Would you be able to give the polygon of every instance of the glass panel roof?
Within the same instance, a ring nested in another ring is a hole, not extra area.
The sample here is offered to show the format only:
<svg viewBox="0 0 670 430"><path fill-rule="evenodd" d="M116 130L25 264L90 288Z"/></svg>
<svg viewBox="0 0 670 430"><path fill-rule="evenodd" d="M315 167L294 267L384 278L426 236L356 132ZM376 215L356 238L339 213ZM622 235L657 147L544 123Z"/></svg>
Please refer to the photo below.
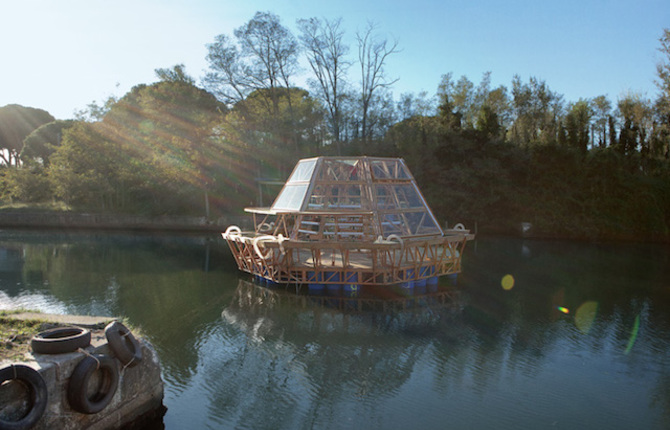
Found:
<svg viewBox="0 0 670 430"><path fill-rule="evenodd" d="M388 209L417 208L423 208L424 205L418 191L412 183L396 184L384 184L378 184L375 186L378 209Z"/></svg>
<svg viewBox="0 0 670 430"><path fill-rule="evenodd" d="M293 182L310 181L316 164L317 159L312 159L310 160L304 160L299 162L288 181L289 183Z"/></svg>
<svg viewBox="0 0 670 430"><path fill-rule="evenodd" d="M365 167L362 159L324 159L316 178L319 181L331 182L332 181L359 181L363 180L363 173Z"/></svg>
<svg viewBox="0 0 670 430"><path fill-rule="evenodd" d="M399 159L391 159L387 160L371 160L371 168L374 179L409 179L411 178L403 162Z"/></svg>
<svg viewBox="0 0 670 430"><path fill-rule="evenodd" d="M301 209L304 198L308 188L309 184L296 184L298 185L287 184L275 201L272 208L276 210L281 210L298 211Z"/></svg>
<svg viewBox="0 0 670 430"><path fill-rule="evenodd" d="M312 191L308 203L308 210L329 210L333 211L350 210L362 210L360 209L370 210L370 205L368 200L365 196L364 190L365 186L356 184L352 185L347 183L333 184L331 183L321 184L317 182Z"/></svg>
<svg viewBox="0 0 670 430"><path fill-rule="evenodd" d="M375 235L382 234L386 237L390 234L396 234L404 236L442 233L402 159L357 157L319 157L300 161L272 206L273 210L296 212L303 210L309 212L344 212L348 213L377 211L379 221L374 223Z"/></svg>
<svg viewBox="0 0 670 430"><path fill-rule="evenodd" d="M430 213L426 211L402 212L385 213L380 216L382 228L382 234L386 237L391 234L406 236L415 235L438 234L441 232Z"/></svg>

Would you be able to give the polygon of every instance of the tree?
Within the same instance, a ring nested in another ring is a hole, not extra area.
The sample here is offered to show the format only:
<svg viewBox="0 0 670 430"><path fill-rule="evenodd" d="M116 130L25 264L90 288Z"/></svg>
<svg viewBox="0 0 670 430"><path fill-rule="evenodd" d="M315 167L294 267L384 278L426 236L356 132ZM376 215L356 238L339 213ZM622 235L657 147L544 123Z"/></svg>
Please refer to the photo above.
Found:
<svg viewBox="0 0 670 430"><path fill-rule="evenodd" d="M658 129L654 137L656 142L656 146L655 150L659 155L663 155L666 159L670 159L670 29L665 28L663 35L659 40L662 46L658 49L663 56L664 60L657 65L657 77L656 84L659 90L659 94L655 104L656 120L658 123Z"/></svg>
<svg viewBox="0 0 670 430"><path fill-rule="evenodd" d="M323 139L320 135L324 116L320 104L310 96L307 91L299 88L291 88L288 93L281 89L270 90L266 89L255 91L234 106L234 113L243 112L247 114L243 127L250 131L255 131L257 136L262 135L263 143L270 149L279 152L292 153L284 146L285 140L298 136L297 149L305 153L312 153ZM272 97L264 93L269 91L277 91L281 93L276 97L278 102L278 112L272 116L266 112L265 101ZM298 153L293 153L289 158L300 155Z"/></svg>
<svg viewBox="0 0 670 430"><path fill-rule="evenodd" d="M607 133L610 114L612 106L610 101L603 95L594 98L591 103L593 110L594 128L598 135L598 147L607 147Z"/></svg>
<svg viewBox="0 0 670 430"><path fill-rule="evenodd" d="M206 87L230 106L243 100L254 91L263 90L259 94L264 98L262 106L269 115L279 121L280 97L284 97L289 103L288 108L290 122L295 123L296 119L289 93L292 87L292 79L297 72L299 47L297 41L290 31L281 25L279 17L268 12L257 12L249 22L234 30L235 42L225 35L218 35L215 43L207 46L209 53L207 57L211 70L204 78ZM297 148L299 137L294 134L289 141ZM240 112L243 116L247 117L247 112Z"/></svg>
<svg viewBox="0 0 670 430"><path fill-rule="evenodd" d="M664 57L662 61L657 64L657 77L656 84L660 92L659 97L662 101L663 107L670 108L670 29L666 28L664 31L663 35L659 40L662 46L658 49Z"/></svg>
<svg viewBox="0 0 670 430"><path fill-rule="evenodd" d="M62 144L51 157L51 164L48 170L57 195L76 207L122 212L200 214L204 195L220 194L227 184L220 181L222 165L226 155L212 138L212 131L225 107L212 95L192 85L184 74L182 79L158 82L151 85L138 85L121 98L105 115L102 121L90 123L80 122L65 132Z"/></svg>
<svg viewBox="0 0 670 430"><path fill-rule="evenodd" d="M511 139L520 144L524 145L542 143L552 143L557 140L559 119L562 115L563 107L562 96L550 90L545 82L533 77L529 78L529 83L523 83L518 75L515 75L512 82L512 108L514 116L514 122L509 132Z"/></svg>
<svg viewBox="0 0 670 430"><path fill-rule="evenodd" d="M505 87L501 86L491 90L490 72L485 72L480 83L477 87L466 77L462 76L457 82L453 82L451 73L443 75L437 94L442 101L440 111L448 128L452 130L476 130L491 138L497 138L507 126L510 116L509 98Z"/></svg>
<svg viewBox="0 0 670 430"><path fill-rule="evenodd" d="M460 131L461 125L462 114L457 111L455 105L453 94L453 90L454 84L452 78L452 73L448 73L442 76L437 93L439 100L438 112L444 129L448 131Z"/></svg>
<svg viewBox="0 0 670 430"><path fill-rule="evenodd" d="M0 107L0 158L6 166L18 165L20 159L19 154L23 147L23 141L29 134L42 125L52 122L56 119L46 111L39 109L13 104Z"/></svg>
<svg viewBox="0 0 670 430"><path fill-rule="evenodd" d="M619 151L625 155L631 155L639 151L643 158L648 158L650 153L649 142L649 136L652 128L651 107L650 101L644 98L640 93L630 92L621 97L617 103L618 116L621 118L622 124L619 135Z"/></svg>
<svg viewBox="0 0 670 430"><path fill-rule="evenodd" d="M49 168L49 158L57 149L61 145L63 132L74 125L76 121L70 120L57 120L41 126L29 134L24 140L23 148L20 154L20 158L24 163L34 161L40 164L45 168Z"/></svg>
<svg viewBox="0 0 670 430"><path fill-rule="evenodd" d="M491 72L485 72L480 83L474 91L473 100L472 114L475 119L475 128L479 130L486 129L492 130L491 126L501 132L509 126L511 118L510 103L506 87L502 85L494 89L491 89ZM486 126L479 124L479 119L486 119ZM495 119L497 124L491 123L491 119Z"/></svg>
<svg viewBox="0 0 670 430"><path fill-rule="evenodd" d="M160 68L155 70L156 75L158 76L161 81L168 82L179 82L188 84L195 85L195 81L193 78L186 74L184 64L179 64L170 69L166 69Z"/></svg>
<svg viewBox="0 0 670 430"><path fill-rule="evenodd" d="M7 199L16 202L46 202L53 199L53 195L51 185L48 177L44 173L44 169L38 165L32 165L30 166L21 166L21 168L5 168L2 174L3 190L3 199Z"/></svg>
<svg viewBox="0 0 670 430"><path fill-rule="evenodd" d="M282 87L287 91L291 86L291 80L297 69L298 44L291 32L281 25L278 17L268 12L257 12L249 22L234 30L235 41L225 35L216 36L215 43L207 45L210 71L205 77L206 87L228 104L239 102L256 90L264 89L271 90ZM279 95L279 91L268 91L266 95L272 98L268 100L267 108L269 112L276 112Z"/></svg>
<svg viewBox="0 0 670 430"><path fill-rule="evenodd" d="M110 96L101 104L95 101L89 103L85 109L77 110L74 116L77 121L92 122L101 121L114 104L118 102L118 98L115 96Z"/></svg>
<svg viewBox="0 0 670 430"><path fill-rule="evenodd" d="M163 206L170 204L182 211L188 204L198 207L201 200L193 198L213 191L216 186L217 167L223 155L211 140L212 130L226 109L212 94L189 83L189 78L174 81L163 81L150 85L140 85L134 88L113 107L103 120L113 134L113 140L122 143L126 152L132 155L136 173L152 181L143 181L142 192L150 192L154 198L162 199ZM177 202L180 195L183 203Z"/></svg>
<svg viewBox="0 0 670 430"><path fill-rule="evenodd" d="M477 108L475 104L474 84L465 76L461 76L458 81L453 84L451 90L451 98L454 109L461 119L461 127L464 129L474 129Z"/></svg>
<svg viewBox="0 0 670 430"><path fill-rule="evenodd" d="M278 16L267 12L257 12L252 20L233 32L240 43L243 55L250 59L250 77L255 84L255 89L267 89L271 90L282 87L288 92L291 87L291 80L297 68L298 44L291 32L281 25ZM276 111L280 92L274 91L267 91L272 101L275 113Z"/></svg>
<svg viewBox="0 0 670 430"><path fill-rule="evenodd" d="M98 210L117 210L122 208L129 185L123 179L130 163L126 152L122 150L121 145L109 139L102 123L93 123L79 122L65 131L61 145L51 158L51 163L48 172L56 197L75 207Z"/></svg>
<svg viewBox="0 0 670 430"><path fill-rule="evenodd" d="M342 42L344 33L341 29L341 19L322 21L316 18L297 20L301 33L300 39L306 51L307 59L316 79L309 80L310 86L314 88L328 110L328 117L332 134L337 148L337 154L342 153L340 148L342 121L342 101L345 95L344 89L346 84L346 73L350 63L344 59L350 48Z"/></svg>
<svg viewBox="0 0 670 430"><path fill-rule="evenodd" d="M434 116L437 110L436 105L436 99L433 97L429 97L427 91L422 91L417 95L410 93L402 93L397 104L397 110L400 116L399 120L402 121L417 116L425 117L428 116Z"/></svg>
<svg viewBox="0 0 670 430"><path fill-rule="evenodd" d="M500 135L501 129L500 121L498 116L494 110L488 105L484 105L480 110L477 119L477 125L476 129L482 133L483 133L486 138L496 138Z"/></svg>
<svg viewBox="0 0 670 430"><path fill-rule="evenodd" d="M215 37L215 42L207 45L208 52L207 59L210 70L206 74L203 80L206 88L215 95L223 102L229 106L245 98L254 88L250 79L247 75L248 71L248 67L244 62L238 48L229 36L225 35L219 35Z"/></svg>
<svg viewBox="0 0 670 430"><path fill-rule="evenodd" d="M579 101L571 105L565 118L565 126L567 133L567 144L572 147L578 150L585 155L588 149L590 125L593 114L589 101L581 99Z"/></svg>
<svg viewBox="0 0 670 430"><path fill-rule="evenodd" d="M387 131L397 120L396 116L395 105L392 93L388 90L384 91L379 91L375 96L369 105L367 119L367 132L368 144L371 142L380 142ZM362 153L368 152L363 149ZM365 144L366 141L361 141Z"/></svg>
<svg viewBox="0 0 670 430"><path fill-rule="evenodd" d="M361 115L361 138L364 142L370 140L370 132L368 123L371 106L377 93L383 89L389 89L397 80L388 80L386 76L384 66L389 56L398 52L397 47L397 42L389 44L387 40L377 40L373 34L375 29L374 25L369 23L366 29L363 33L357 32L356 37L358 44L358 55L361 71L361 89L360 93Z"/></svg>

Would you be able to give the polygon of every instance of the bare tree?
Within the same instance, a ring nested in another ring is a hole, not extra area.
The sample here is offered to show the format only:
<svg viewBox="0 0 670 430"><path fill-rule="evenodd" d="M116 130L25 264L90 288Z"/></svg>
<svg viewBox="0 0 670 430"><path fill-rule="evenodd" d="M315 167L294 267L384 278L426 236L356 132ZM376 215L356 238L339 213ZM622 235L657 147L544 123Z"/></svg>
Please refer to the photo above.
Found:
<svg viewBox="0 0 670 430"><path fill-rule="evenodd" d="M363 141L370 138L370 134L368 128L368 117L371 105L377 92L382 89L390 88L398 79L389 81L385 75L384 66L387 59L390 55L399 52L397 49L397 41L390 44L386 40L378 41L374 36L375 25L369 23L364 33L357 32L356 36L358 44L358 53L361 70L361 109L362 113L361 132L361 137Z"/></svg>
<svg viewBox="0 0 670 430"><path fill-rule="evenodd" d="M207 57L211 71L204 78L205 87L227 104L234 104L248 121L263 115L271 123L270 130L282 130L276 134L283 143L291 142L297 150L299 137L295 130L296 118L294 111L292 91L292 78L297 74L298 66L299 44L291 32L281 24L278 16L268 12L257 12L249 22L234 30L235 41L224 35L217 36L215 43L208 45L209 54ZM281 115L283 101L287 104L288 118ZM253 94L255 98L254 103L248 105L240 102L249 98ZM262 111L247 112L250 105Z"/></svg>
<svg viewBox="0 0 670 430"><path fill-rule="evenodd" d="M209 52L207 58L210 68L204 79L207 89L228 103L235 103L245 98L253 91L266 90L261 93L267 98L269 111L275 114L278 110L279 98L283 95L287 97L291 86L291 80L297 70L299 47L297 41L290 31L281 25L279 17L268 12L257 12L251 20L234 31L236 43L225 35L217 36L215 42L206 46Z"/></svg>
<svg viewBox="0 0 670 430"><path fill-rule="evenodd" d="M254 88L248 74L250 74L248 67L244 64L238 48L229 36L223 35L216 36L214 43L207 45L208 52L207 59L210 70L203 79L205 87L224 103L231 105L243 100Z"/></svg>
<svg viewBox="0 0 670 430"><path fill-rule="evenodd" d="M341 29L341 18L330 21L326 20L322 21L316 18L298 20L298 25L302 33L300 38L306 51L307 59L316 79L310 80L310 85L317 90L319 97L327 107L329 119L338 154L342 153L340 148L342 119L341 112L341 105L344 95L345 75L350 63L344 59L350 48L342 42L344 33Z"/></svg>

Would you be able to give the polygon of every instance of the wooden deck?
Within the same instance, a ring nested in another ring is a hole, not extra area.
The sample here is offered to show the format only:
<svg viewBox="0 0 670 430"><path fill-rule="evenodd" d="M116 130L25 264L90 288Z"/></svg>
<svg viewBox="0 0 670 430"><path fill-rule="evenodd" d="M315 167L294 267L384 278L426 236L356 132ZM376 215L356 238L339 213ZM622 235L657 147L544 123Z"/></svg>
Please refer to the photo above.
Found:
<svg viewBox="0 0 670 430"><path fill-rule="evenodd" d="M242 232L233 225L222 235L228 242L240 269L276 283L314 284L389 285L421 281L460 272L461 256L466 242L475 237L464 229L443 231L402 158L364 157L316 157L299 161L270 208L247 208L253 219L254 231Z"/></svg>
<svg viewBox="0 0 670 430"><path fill-rule="evenodd" d="M404 242L333 242L277 241L266 236L259 236L249 232L228 239L240 269L252 274L260 276L274 283L324 284L390 285L429 279L437 276L459 273L461 265L461 255L466 242L471 238L468 232L438 237L415 238Z"/></svg>

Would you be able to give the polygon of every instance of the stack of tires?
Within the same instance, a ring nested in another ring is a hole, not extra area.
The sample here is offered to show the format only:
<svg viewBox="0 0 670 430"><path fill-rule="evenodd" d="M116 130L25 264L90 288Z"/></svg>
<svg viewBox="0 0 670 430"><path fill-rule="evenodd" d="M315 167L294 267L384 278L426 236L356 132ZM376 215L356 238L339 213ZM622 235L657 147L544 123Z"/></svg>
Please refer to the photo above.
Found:
<svg viewBox="0 0 670 430"><path fill-rule="evenodd" d="M103 354L92 354L85 350L90 344L91 334L89 330L79 327L60 327L40 332L31 339L31 348L35 354L61 354L79 351L83 356L70 376L67 391L68 404L74 411L85 414L96 414L109 405L118 387L120 370L119 363L125 368L135 366L142 361L142 353L140 344L130 331L121 322L113 321L105 329L105 335L110 349L114 357ZM13 429L20 430L33 428L45 412L48 402L48 392L47 385L40 372L29 366L17 363L0 369L0 384L15 380L22 384L28 391L28 400L27 411L10 419L0 418L0 429ZM90 386L96 387L92 393ZM92 384L92 379L98 383Z"/></svg>

